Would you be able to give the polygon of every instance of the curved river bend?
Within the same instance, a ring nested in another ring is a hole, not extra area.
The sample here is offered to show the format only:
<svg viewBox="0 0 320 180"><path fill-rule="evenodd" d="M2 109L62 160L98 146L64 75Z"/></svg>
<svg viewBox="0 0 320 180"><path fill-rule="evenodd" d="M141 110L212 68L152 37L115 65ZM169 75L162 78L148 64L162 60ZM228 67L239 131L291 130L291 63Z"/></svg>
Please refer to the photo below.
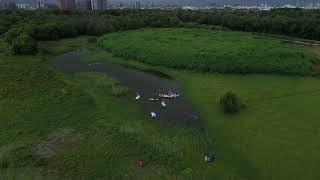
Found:
<svg viewBox="0 0 320 180"><path fill-rule="evenodd" d="M134 69L127 68L120 65L105 62L101 63L93 63L81 61L81 57L88 54L94 53L86 50L79 51L74 51L60 55L50 60L50 63L63 72L71 74L82 72L97 72L105 74L117 80L122 84L128 87L133 99L138 91L142 98L138 100L142 103L147 116L149 116L151 112L155 112L159 120L170 123L191 126L200 130L204 129L198 115L192 106L183 95L182 89L176 81L163 78ZM162 107L160 101L151 101L148 99L154 96L154 95L160 88L166 92L170 90L175 92L179 92L181 96L172 100L165 100L167 107Z"/></svg>

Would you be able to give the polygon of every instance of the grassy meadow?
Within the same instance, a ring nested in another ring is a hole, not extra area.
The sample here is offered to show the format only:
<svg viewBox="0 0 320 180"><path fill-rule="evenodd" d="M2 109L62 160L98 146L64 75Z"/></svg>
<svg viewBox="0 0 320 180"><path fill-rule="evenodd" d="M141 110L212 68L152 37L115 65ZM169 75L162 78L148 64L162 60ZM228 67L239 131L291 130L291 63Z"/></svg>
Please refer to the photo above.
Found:
<svg viewBox="0 0 320 180"><path fill-rule="evenodd" d="M201 115L206 126L207 136L215 141L214 150L218 157L215 169L224 168L233 169L236 175L224 174L219 178L250 179L319 179L320 175L317 171L317 163L320 159L318 138L320 138L319 121L320 114L318 110L320 99L320 81L319 77L305 77L257 74L245 75L205 73L199 73L182 70L169 69L164 67L169 65L158 63L163 66L155 66L154 60L158 60L166 56L172 52L169 50L146 61L143 58L138 60L136 55L132 56L121 55L117 53L122 44L112 44L119 41L118 34L111 34L103 37L102 41L107 49L89 60L94 61L106 59L109 61L144 70L149 68L153 70L158 70L181 82L184 86L187 94L194 103ZM248 106L245 110L236 115L224 115L219 108L219 97L228 90L236 92ZM312 52L318 59L320 50L317 46L286 44L286 48L290 48L294 51ZM139 35L149 31L160 34L167 30L155 30L130 31L121 35L132 37L132 43L144 41ZM273 41L275 47L284 46L282 42ZM149 44L145 49L153 48L153 44ZM124 53L128 52L132 45L128 45L128 51L124 49ZM173 43L171 50L178 47ZM132 49L141 47L141 43ZM148 65L140 62L150 63L154 65ZM136 40L134 34L138 34ZM168 38L164 35L164 39Z"/></svg>
<svg viewBox="0 0 320 180"><path fill-rule="evenodd" d="M310 74L317 74L320 72L318 66L320 59L311 51L295 48L288 45L281 40L265 38L258 35L253 35L249 33L224 31L217 31L204 29L170 28L163 28L159 29L147 29L130 31L107 34L99 39L99 45L107 51L118 57L123 57L127 59L133 59L145 63L175 68L186 69L200 72L245 73L264 73L295 74L303 75Z"/></svg>
<svg viewBox="0 0 320 180"><path fill-rule="evenodd" d="M173 73L185 86L186 91L200 111L206 125L208 133L210 137L215 137L215 149L220 158L231 164L235 164L243 168L239 172L249 175L253 175L253 179L319 179L320 175L317 171L317 163L320 159L320 144L317 142L320 137L319 127L320 125L319 120L320 114L317 110L320 100L320 79L316 78L307 78L258 75L240 76L233 75L191 74L181 73ZM241 112L237 115L223 115L219 109L218 102L219 97L229 89L235 92L247 103L247 109ZM240 157L244 159L236 159Z"/></svg>
<svg viewBox="0 0 320 180"><path fill-rule="evenodd" d="M320 100L320 79L317 77L307 77L253 74L249 75L237 75L202 73L197 73L166 68L162 66L152 66L131 60L112 56L112 54L105 52L100 52L93 56L84 58L84 60L91 61L107 61L124 65L128 67L145 70L146 69L157 70L179 81L184 86L185 92L192 101L199 112L205 125L206 133L207 138L214 140L214 147L208 147L215 152L217 156L217 162L210 175L215 175L219 174L218 178L251 179L318 179L320 174L316 173L317 163L320 159L319 151L320 147L318 140L320 136L319 128L320 124L318 118L320 114L317 110ZM219 97L229 90L236 92L248 107L237 115L226 115L221 112L219 105ZM221 174L217 173L218 168L220 173L222 170L230 170ZM231 168L233 173L229 174Z"/></svg>
<svg viewBox="0 0 320 180"><path fill-rule="evenodd" d="M15 56L5 53L5 46L1 41L0 46L0 77L1 81L0 96L0 179L122 179L126 178L133 179L165 179L195 177L204 176L214 168L196 160L201 159L207 148L202 134L193 129L173 127L149 121L143 112L141 107L125 94L128 89L109 77L95 73L85 73L73 75L65 75L52 68L43 58L51 56ZM75 48L81 48L82 38L64 40L59 42L61 52L78 44ZM142 170L137 167L137 159L144 159L146 163L146 168ZM43 46L49 47L44 41Z"/></svg>
<svg viewBox="0 0 320 180"><path fill-rule="evenodd" d="M4 43L0 41L0 162L0 179L255 179L319 179L318 167L320 146L318 141L320 137L319 122L320 113L317 109L320 101L320 79L316 77L285 76L261 74L242 75L192 72L188 70L177 70L160 63L158 67L150 61L136 59L137 56L123 58L113 51L98 50L94 55L83 57L83 61L108 61L177 80L183 85L186 94L194 104L200 114L205 127L205 132L199 132L191 128L175 127L147 120L141 107L125 94L129 90L115 80L98 73L84 73L73 75L62 74L47 63L46 59L58 54L75 49L88 47L95 48L95 44L86 42L87 36L51 42L40 42L40 53L34 56L14 56L6 53ZM247 104L247 108L235 115L224 115L219 108L219 97L228 90L233 90ZM301 47L294 46L288 53L304 52L312 57L318 52L317 48ZM217 161L213 164L205 164L202 159L205 152L214 152ZM143 159L147 162L144 170L137 168L137 159ZM114 43L110 49L130 44L131 41L118 44ZM281 42L264 40L269 43L286 48ZM103 41L107 42L107 36L118 36L119 33L103 36ZM307 68L309 59L304 59L303 63ZM214 142L213 145L207 145L208 140ZM239 33L245 37L252 36L244 33ZM172 31L169 29L161 29L158 31ZM177 44L173 44L170 49L174 49ZM137 31L129 31L129 33L140 33ZM58 141L64 138L64 144ZM218 33L233 33L231 32L214 32ZM204 30L198 30L201 35ZM192 36L186 32L186 37ZM161 57L167 53L161 52Z"/></svg>

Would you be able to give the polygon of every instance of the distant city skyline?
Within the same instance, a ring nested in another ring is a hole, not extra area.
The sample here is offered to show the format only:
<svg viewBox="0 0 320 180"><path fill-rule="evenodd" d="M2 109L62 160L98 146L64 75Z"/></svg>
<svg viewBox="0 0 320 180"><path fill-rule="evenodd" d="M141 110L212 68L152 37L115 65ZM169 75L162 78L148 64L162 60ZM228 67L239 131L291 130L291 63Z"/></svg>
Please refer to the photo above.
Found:
<svg viewBox="0 0 320 180"><path fill-rule="evenodd" d="M142 0L139 2L152 2L155 4L162 4L183 5L193 5L197 6L198 5L203 6L216 4L217 5L255 5L264 4L266 3L270 5L283 5L287 4L296 5L296 4L305 5L313 3L319 3L320 1L320 0ZM135 3L138 0L111 0L111 3L115 3L120 2L124 3L129 2Z"/></svg>
<svg viewBox="0 0 320 180"><path fill-rule="evenodd" d="M94 10L103 10L107 8L107 0L57 0L57 4L59 9L74 9L87 11Z"/></svg>
<svg viewBox="0 0 320 180"><path fill-rule="evenodd" d="M270 5L281 5L288 4L297 5L295 4L305 5L313 3L319 3L320 1L320 0L141 0L137 2L140 2L142 3L147 2L151 2L157 5L161 4L166 5L186 5L203 6L215 4L222 5L227 5L225 4L232 5L255 5L262 4L266 3ZM113 4L124 3L134 3L138 0L110 0L109 2ZM13 0L17 3L34 3L37 1L35 0ZM49 4L56 4L56 0L47 0L45 1ZM5 0L0 0L0 1L4 1Z"/></svg>

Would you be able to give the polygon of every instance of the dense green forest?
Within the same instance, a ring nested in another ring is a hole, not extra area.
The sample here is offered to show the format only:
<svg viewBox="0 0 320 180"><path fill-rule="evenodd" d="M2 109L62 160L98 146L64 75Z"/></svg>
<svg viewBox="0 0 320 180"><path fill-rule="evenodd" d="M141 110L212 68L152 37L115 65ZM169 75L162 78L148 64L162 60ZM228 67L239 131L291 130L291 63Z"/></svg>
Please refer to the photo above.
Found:
<svg viewBox="0 0 320 180"><path fill-rule="evenodd" d="M204 12L179 10L173 11L149 10L111 10L99 12L77 12L53 10L41 11L0 11L0 34L4 34L5 39L13 53L23 53L25 54L37 52L37 40L55 40L60 38L73 37L80 35L101 35L106 33L127 30L137 29L145 27L166 27L189 26L199 26L204 25L208 28L216 29L219 28L244 31L285 35L314 40L320 40L320 11L315 10L287 9L280 9L269 11L236 11L220 10Z"/></svg>

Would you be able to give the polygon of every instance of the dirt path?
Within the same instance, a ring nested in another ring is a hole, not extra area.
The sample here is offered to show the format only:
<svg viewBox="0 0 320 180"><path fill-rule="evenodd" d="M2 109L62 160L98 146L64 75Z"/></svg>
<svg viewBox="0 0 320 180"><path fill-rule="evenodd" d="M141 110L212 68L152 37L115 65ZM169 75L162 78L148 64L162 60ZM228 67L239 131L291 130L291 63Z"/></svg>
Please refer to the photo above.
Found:
<svg viewBox="0 0 320 180"><path fill-rule="evenodd" d="M192 107L190 103L184 98L183 93L178 83L172 80L162 78L133 69L126 68L119 65L105 62L103 63L91 63L80 61L81 56L89 54L94 52L82 50L84 51L75 51L58 56L50 61L54 66L65 73L92 72L96 72L103 73L118 80L121 83L129 88L131 97L134 99L137 92L143 97L139 100L144 106L146 116L150 117L150 112L155 112L157 115L157 119L163 121L175 124L181 124L194 127L203 131L203 127L198 115ZM165 100L167 106L166 108L162 107L160 101L153 102L149 100L160 89L167 91L171 90L175 92L179 92L181 96L173 100Z"/></svg>

